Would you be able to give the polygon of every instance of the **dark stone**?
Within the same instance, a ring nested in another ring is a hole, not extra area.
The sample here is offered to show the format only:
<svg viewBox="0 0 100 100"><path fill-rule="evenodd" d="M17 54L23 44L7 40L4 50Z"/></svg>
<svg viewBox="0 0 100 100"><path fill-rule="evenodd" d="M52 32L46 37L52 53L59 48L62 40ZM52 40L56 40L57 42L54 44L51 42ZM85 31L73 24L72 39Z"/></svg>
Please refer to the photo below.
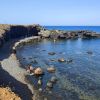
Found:
<svg viewBox="0 0 100 100"><path fill-rule="evenodd" d="M58 80L57 79L54 75L52 78L51 76L50 82L54 83Z"/></svg>
<svg viewBox="0 0 100 100"><path fill-rule="evenodd" d="M53 88L53 83L51 82L47 82L47 87L49 88Z"/></svg>
<svg viewBox="0 0 100 100"><path fill-rule="evenodd" d="M65 62L67 61L63 58L58 59L59 62Z"/></svg>
<svg viewBox="0 0 100 100"><path fill-rule="evenodd" d="M51 55L55 55L57 53L53 52L50 52L47 54Z"/></svg>
<svg viewBox="0 0 100 100"><path fill-rule="evenodd" d="M92 55L94 53L91 51L87 51L87 55L88 54Z"/></svg>
<svg viewBox="0 0 100 100"><path fill-rule="evenodd" d="M73 59L69 59L68 58L67 63L72 63L73 61Z"/></svg>

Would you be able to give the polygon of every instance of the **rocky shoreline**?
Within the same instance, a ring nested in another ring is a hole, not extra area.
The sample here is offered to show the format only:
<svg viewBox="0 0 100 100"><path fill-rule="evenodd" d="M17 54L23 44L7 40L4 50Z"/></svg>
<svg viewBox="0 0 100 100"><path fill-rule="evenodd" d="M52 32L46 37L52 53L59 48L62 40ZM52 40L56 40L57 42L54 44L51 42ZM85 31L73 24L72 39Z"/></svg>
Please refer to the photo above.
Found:
<svg viewBox="0 0 100 100"><path fill-rule="evenodd" d="M12 25L4 24L0 24L0 46L1 46L6 42L12 39L14 39L22 37L23 37L38 36L38 32L41 30L42 30L43 27L42 26L33 24L34 25Z"/></svg>
<svg viewBox="0 0 100 100"><path fill-rule="evenodd" d="M73 31L57 30L50 30L46 29L39 25L34 24L32 25L12 25L4 24L0 24L0 47L6 42L12 39L23 37L38 36L42 37L40 38L44 38L59 39L65 39L80 38L100 38L100 34L92 31L85 30Z"/></svg>
<svg viewBox="0 0 100 100"><path fill-rule="evenodd" d="M27 80L27 78L25 82L25 76L27 76L27 74L26 70L20 67L21 66L17 58L16 57L16 53L17 49L21 47L30 43L33 43L41 40L42 39L47 38L55 40L58 39L72 39L83 38L81 39L88 38L100 38L100 34L96 33L97 32L87 31L82 31L84 30L78 31L70 31L52 30L48 30L43 28L42 26L38 25L10 25L0 24L0 50L4 44L8 42L7 41L22 37L24 37L24 39L22 39L14 43L11 50L12 50L8 58L2 59L1 63L0 64L0 76L4 77L5 78L0 78L1 83L0 84L0 85L4 84L4 86L5 86L9 85L10 86L12 90L18 94L22 99L23 100L37 100L37 95L36 91L34 91L33 87ZM9 84L8 80L9 78L12 83L11 84L11 86ZM13 90L13 87L15 87L15 90ZM19 87L19 90L16 88ZM52 69L47 69L50 70ZM16 81L16 85L15 83ZM24 94L25 92L25 96ZM38 96L39 98L39 95Z"/></svg>
<svg viewBox="0 0 100 100"><path fill-rule="evenodd" d="M88 38L100 38L100 34L99 34L95 32L85 30L77 31L66 31L62 30L64 31L60 30L42 30L38 33L42 38L46 38L57 39L73 39L77 38L75 39L79 38L83 38L81 39Z"/></svg>

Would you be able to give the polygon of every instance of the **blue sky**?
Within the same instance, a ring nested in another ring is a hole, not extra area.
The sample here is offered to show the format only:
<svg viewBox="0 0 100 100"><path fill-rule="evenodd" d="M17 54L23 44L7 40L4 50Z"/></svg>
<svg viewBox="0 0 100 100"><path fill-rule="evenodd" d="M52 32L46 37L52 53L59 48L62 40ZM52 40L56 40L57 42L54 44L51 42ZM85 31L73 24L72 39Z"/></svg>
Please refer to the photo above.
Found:
<svg viewBox="0 0 100 100"><path fill-rule="evenodd" d="M15 24L34 24L34 23L42 25L100 25L100 0L0 0L0 23Z"/></svg>

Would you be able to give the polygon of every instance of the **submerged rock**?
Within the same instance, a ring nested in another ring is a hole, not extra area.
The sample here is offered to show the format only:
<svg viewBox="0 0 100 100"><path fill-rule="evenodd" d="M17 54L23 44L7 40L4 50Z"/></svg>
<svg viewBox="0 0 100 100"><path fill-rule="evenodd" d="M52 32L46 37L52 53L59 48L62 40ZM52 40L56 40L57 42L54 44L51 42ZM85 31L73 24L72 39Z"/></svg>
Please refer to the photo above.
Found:
<svg viewBox="0 0 100 100"><path fill-rule="evenodd" d="M29 63L37 64L38 62L35 60L33 60Z"/></svg>
<svg viewBox="0 0 100 100"><path fill-rule="evenodd" d="M67 61L63 58L58 59L59 62L65 62Z"/></svg>
<svg viewBox="0 0 100 100"><path fill-rule="evenodd" d="M43 50L41 51L45 51L47 50Z"/></svg>
<svg viewBox="0 0 100 100"><path fill-rule="evenodd" d="M23 59L27 59L25 58L23 57Z"/></svg>
<svg viewBox="0 0 100 100"><path fill-rule="evenodd" d="M50 61L55 62L57 60L55 59L50 59Z"/></svg>
<svg viewBox="0 0 100 100"><path fill-rule="evenodd" d="M72 63L73 61L73 59L69 59L68 58L67 63Z"/></svg>
<svg viewBox="0 0 100 100"><path fill-rule="evenodd" d="M53 67L55 66L50 66L52 67L47 68L47 71L51 73L53 73L57 70Z"/></svg>
<svg viewBox="0 0 100 100"><path fill-rule="evenodd" d="M87 51L87 55L88 54L92 55L94 53L91 51Z"/></svg>
<svg viewBox="0 0 100 100"><path fill-rule="evenodd" d="M39 67L35 69L34 74L37 75L42 75L43 74L43 70Z"/></svg>
<svg viewBox="0 0 100 100"><path fill-rule="evenodd" d="M42 85L42 80L39 79L37 83L38 85Z"/></svg>
<svg viewBox="0 0 100 100"><path fill-rule="evenodd" d="M29 57L29 59L32 59L32 57Z"/></svg>
<svg viewBox="0 0 100 100"><path fill-rule="evenodd" d="M55 55L57 53L53 52L50 52L47 54L51 55Z"/></svg>
<svg viewBox="0 0 100 100"><path fill-rule="evenodd" d="M54 83L58 80L57 79L54 75L52 78L51 76L50 82Z"/></svg>
<svg viewBox="0 0 100 100"><path fill-rule="evenodd" d="M53 88L53 83L51 82L47 82L47 87L49 88Z"/></svg>
<svg viewBox="0 0 100 100"><path fill-rule="evenodd" d="M40 91L38 92L42 92L42 88L37 89Z"/></svg>

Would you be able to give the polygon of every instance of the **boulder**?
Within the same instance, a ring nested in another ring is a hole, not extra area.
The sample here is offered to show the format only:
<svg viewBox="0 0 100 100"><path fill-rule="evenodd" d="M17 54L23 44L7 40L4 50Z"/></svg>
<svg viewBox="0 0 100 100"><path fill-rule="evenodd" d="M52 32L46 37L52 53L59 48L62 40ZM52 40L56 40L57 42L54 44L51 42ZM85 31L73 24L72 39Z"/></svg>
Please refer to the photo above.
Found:
<svg viewBox="0 0 100 100"><path fill-rule="evenodd" d="M58 59L59 62L65 62L67 61L63 58Z"/></svg>
<svg viewBox="0 0 100 100"><path fill-rule="evenodd" d="M54 68L54 66L47 68L47 71L51 73L53 73L57 70Z"/></svg>
<svg viewBox="0 0 100 100"><path fill-rule="evenodd" d="M54 83L58 80L57 79L54 75L52 78L51 76L50 82Z"/></svg>
<svg viewBox="0 0 100 100"><path fill-rule="evenodd" d="M50 61L55 62L57 60L53 59L50 59Z"/></svg>
<svg viewBox="0 0 100 100"><path fill-rule="evenodd" d="M35 69L34 74L37 75L42 75L43 74L43 70L39 67Z"/></svg>
<svg viewBox="0 0 100 100"><path fill-rule="evenodd" d="M51 82L47 82L47 87L49 88L53 88L53 83Z"/></svg>

